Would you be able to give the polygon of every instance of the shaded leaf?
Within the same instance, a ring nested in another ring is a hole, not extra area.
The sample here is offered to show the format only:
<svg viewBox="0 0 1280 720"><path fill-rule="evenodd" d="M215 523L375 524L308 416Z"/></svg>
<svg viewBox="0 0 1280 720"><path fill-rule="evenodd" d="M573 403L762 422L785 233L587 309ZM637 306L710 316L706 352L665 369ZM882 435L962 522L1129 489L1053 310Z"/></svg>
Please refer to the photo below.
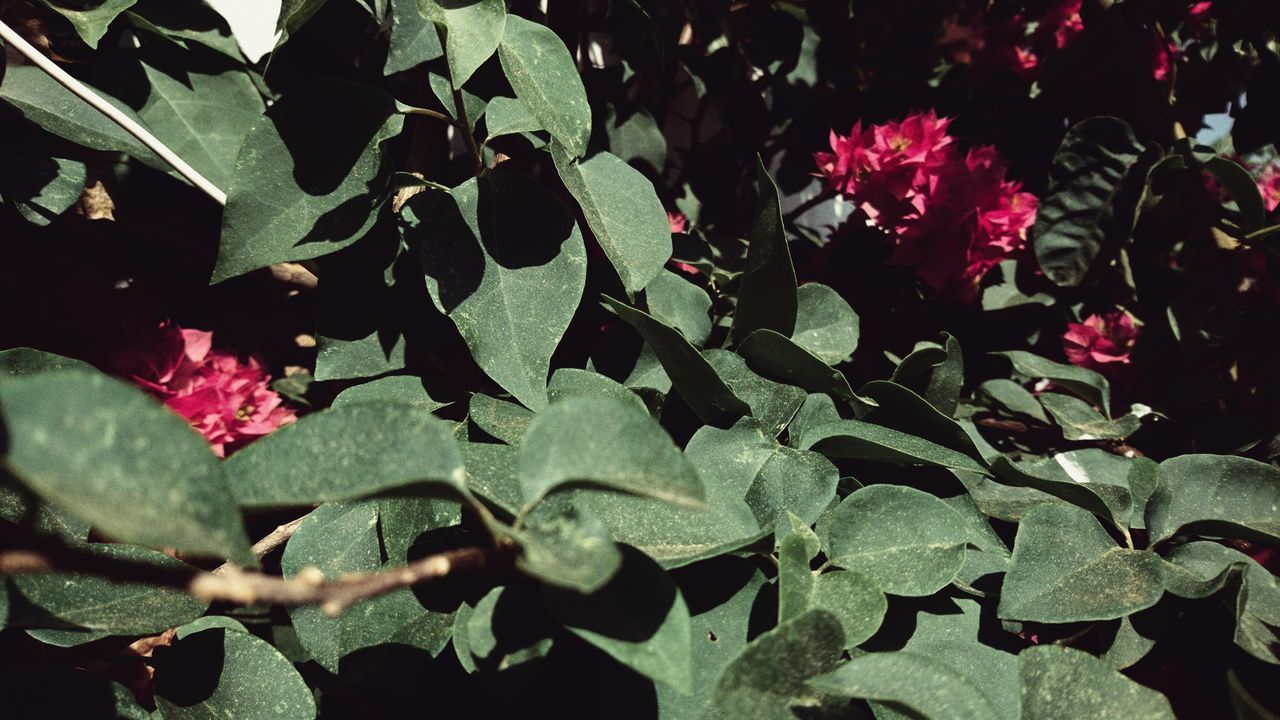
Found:
<svg viewBox="0 0 1280 720"><path fill-rule="evenodd" d="M1217 180L1229 193L1240 210L1245 230L1250 231L1261 229L1266 223L1267 210L1257 184L1249 172L1235 162L1225 157L1214 155L1204 163L1203 169L1213 175Z"/></svg>
<svg viewBox="0 0 1280 720"><path fill-rule="evenodd" d="M782 432L806 397L805 390L796 386L774 382L758 375L750 369L744 359L735 353L718 349L704 350L703 355L734 394L746 402L751 409L751 415L775 436Z"/></svg>
<svg viewBox="0 0 1280 720"><path fill-rule="evenodd" d="M572 593L594 593L616 576L623 561L622 551L611 540L609 530L597 517L561 502L558 496L547 502L540 503L531 515L525 528L511 532L522 549L515 563L519 569L551 586L566 588Z"/></svg>
<svg viewBox="0 0 1280 720"><path fill-rule="evenodd" d="M818 283L807 283L797 288L797 317L791 339L798 345L808 351L828 365L835 365L849 358L857 347L859 338L859 317L839 294L828 286Z"/></svg>
<svg viewBox="0 0 1280 720"><path fill-rule="evenodd" d="M761 158L757 156L757 201L749 235L749 247L730 335L738 343L758 330L767 328L789 338L795 328L798 303L796 277L783 224L778 188L765 168Z"/></svg>
<svg viewBox="0 0 1280 720"><path fill-rule="evenodd" d="M905 651L868 653L854 658L834 671L811 679L809 685L821 691L842 696L888 702L911 709L926 718L982 719L996 717L995 708L971 681L945 664L926 655Z"/></svg>
<svg viewBox="0 0 1280 720"><path fill-rule="evenodd" d="M812 610L753 639L721 673L712 696L713 717L749 720L768 720L793 717L794 706L812 707L832 703L806 683L810 679L832 670L840 662L844 644L840 623L833 615L821 610Z"/></svg>
<svg viewBox="0 0 1280 720"><path fill-rule="evenodd" d="M175 642L165 655L165 662L156 669L154 677L156 704L166 718L174 720L201 720L212 717L273 718L307 720L315 716L316 706L310 690L291 662L267 642L251 634L223 628L212 628L195 633Z"/></svg>
<svg viewBox="0 0 1280 720"><path fill-rule="evenodd" d="M793 384L810 392L818 392L827 394L850 403L857 403L861 400L852 390L843 374L789 339L773 330L763 329L754 332L742 342L738 350L752 369L766 376Z"/></svg>
<svg viewBox="0 0 1280 720"><path fill-rule="evenodd" d="M491 397L480 393L472 394L469 404L468 418L485 432L501 441L511 445L519 445L535 415L533 412L517 404Z"/></svg>
<svg viewBox="0 0 1280 720"><path fill-rule="evenodd" d="M351 404L369 402L394 402L406 404L428 412L432 412L449 404L432 398L424 386L422 380L414 376L402 375L379 378L353 386L341 392L335 397L331 406L335 408Z"/></svg>
<svg viewBox="0 0 1280 720"><path fill-rule="evenodd" d="M1172 720L1174 716L1167 700L1157 692L1139 685L1109 667L1102 661L1082 651L1054 645L1045 645L1026 649L1017 656L1022 685L1023 717L1033 720L1039 718L1060 718L1064 720L1090 720L1115 717L1130 720Z"/></svg>
<svg viewBox="0 0 1280 720"><path fill-rule="evenodd" d="M1205 454L1179 456L1159 463L1159 483L1146 509L1146 522L1152 543L1161 542L1180 532L1197 532L1220 533L1274 542L1280 538L1280 469L1246 458Z"/></svg>
<svg viewBox="0 0 1280 720"><path fill-rule="evenodd" d="M391 25L388 52L383 71L384 76L411 69L423 63L441 57L444 53L437 30L419 11L417 0L391 0Z"/></svg>
<svg viewBox="0 0 1280 720"><path fill-rule="evenodd" d="M1036 489L1084 509L1106 520L1123 533L1127 533L1132 510L1132 497L1122 474L1119 482L1106 482L1102 476L1110 470L1108 461L1102 459L1094 453L1109 454L1099 450L1064 453L1036 461L1016 464L1003 457L995 459L991 467L997 481L1011 485Z"/></svg>
<svg viewBox="0 0 1280 720"><path fill-rule="evenodd" d="M0 377L16 377L54 370L79 369L92 372L93 367L84 361L26 347L18 347L0 351Z"/></svg>
<svg viewBox="0 0 1280 720"><path fill-rule="evenodd" d="M475 2L461 3L448 0L418 0L419 11L425 18L441 28L444 36L444 49L448 62L454 88L460 88L485 61L495 53L503 39L508 20L504 0L479 0Z"/></svg>
<svg viewBox="0 0 1280 720"><path fill-rule="evenodd" d="M807 449L835 458L854 458L903 465L931 465L985 474L985 468L971 457L916 436L871 423L854 420L843 420L818 426L804 436Z"/></svg>
<svg viewBox="0 0 1280 720"><path fill-rule="evenodd" d="M65 17L89 48L97 49L99 41L104 36L110 25L119 15L135 4L138 0L104 0L96 4L73 3L70 7L55 0L41 0L43 5Z"/></svg>
<svg viewBox="0 0 1280 720"><path fill-rule="evenodd" d="M21 156L10 160L8 170L0 179L0 196L27 221L38 226L47 226L76 203L80 198L86 182L86 167L82 162L54 157L32 156Z"/></svg>
<svg viewBox="0 0 1280 720"><path fill-rule="evenodd" d="M1011 380L1000 378L983 382L978 389L979 393L985 395L1007 411L1011 413L1023 415L1046 424L1050 422L1041 405L1031 393L1019 384Z"/></svg>
<svg viewBox="0 0 1280 720"><path fill-rule="evenodd" d="M1122 440L1138 430L1141 425L1141 419L1132 413L1111 421L1086 402L1065 394L1053 392L1044 392L1039 397L1039 401L1062 430L1065 438L1069 440L1085 441L1090 440Z"/></svg>
<svg viewBox="0 0 1280 720"><path fill-rule="evenodd" d="M1030 378L1050 380L1099 408L1109 417L1110 407L1110 385L1103 376L1086 368L1054 362L1025 351L1009 351L994 354L1005 357L1010 361L1015 371Z"/></svg>
<svg viewBox="0 0 1280 720"><path fill-rule="evenodd" d="M667 270L662 270L644 287L646 303L651 314L657 319L679 330L692 345L704 346L709 338L712 326L710 317L711 299L704 290L678 274Z"/></svg>

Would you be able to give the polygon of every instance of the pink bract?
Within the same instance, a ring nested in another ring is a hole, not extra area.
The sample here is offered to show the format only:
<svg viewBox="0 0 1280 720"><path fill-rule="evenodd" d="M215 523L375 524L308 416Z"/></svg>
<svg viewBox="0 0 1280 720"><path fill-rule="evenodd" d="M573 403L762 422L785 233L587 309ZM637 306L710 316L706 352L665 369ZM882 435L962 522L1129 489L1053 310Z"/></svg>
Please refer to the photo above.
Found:
<svg viewBox="0 0 1280 720"><path fill-rule="evenodd" d="M1100 315L1094 314L1087 317L1083 323L1069 323L1067 332L1063 336L1063 348L1068 359L1072 364L1105 373L1130 363L1130 356L1137 339L1139 331L1128 313L1119 310Z"/></svg>
<svg viewBox="0 0 1280 720"><path fill-rule="evenodd" d="M681 213L668 211L667 214L670 230L673 233L683 233L687 231L688 227L688 220L686 216Z"/></svg>
<svg viewBox="0 0 1280 720"><path fill-rule="evenodd" d="M129 356L117 357L117 366L125 374L160 398L171 409L185 419L208 440L213 451L221 457L280 426L295 421L296 415L269 386L271 377L256 357L242 363L235 355L213 349L212 332L178 328L175 324L165 322L158 327L159 339L154 348Z"/></svg>

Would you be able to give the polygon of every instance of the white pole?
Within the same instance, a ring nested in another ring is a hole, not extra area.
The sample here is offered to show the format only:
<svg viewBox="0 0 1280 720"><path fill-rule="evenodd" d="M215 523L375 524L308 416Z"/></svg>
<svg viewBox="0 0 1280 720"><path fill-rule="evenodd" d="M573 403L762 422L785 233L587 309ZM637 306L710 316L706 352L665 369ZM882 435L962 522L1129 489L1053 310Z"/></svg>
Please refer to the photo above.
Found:
<svg viewBox="0 0 1280 720"><path fill-rule="evenodd" d="M226 194L204 177L147 130L62 69L28 43L4 22L0 21L0 35L6 43L16 49L38 67L78 97L109 118L174 168L178 173L221 205L226 205Z"/></svg>

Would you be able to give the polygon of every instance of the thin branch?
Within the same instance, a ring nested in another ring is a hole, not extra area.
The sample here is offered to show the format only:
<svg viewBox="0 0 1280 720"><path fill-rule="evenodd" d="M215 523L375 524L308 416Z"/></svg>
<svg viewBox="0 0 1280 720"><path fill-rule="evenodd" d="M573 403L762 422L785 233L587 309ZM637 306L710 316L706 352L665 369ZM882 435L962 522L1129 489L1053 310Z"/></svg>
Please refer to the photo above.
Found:
<svg viewBox="0 0 1280 720"><path fill-rule="evenodd" d="M518 549L509 543L488 547L471 547L452 550L416 560L405 565L370 573L352 574L329 580L316 568L305 568L291 579L225 565L212 572L188 566L160 566L148 563L109 557L4 523L0 524L0 576L54 572L86 574L118 582L142 583L179 589L205 601L218 601L244 605L265 604L290 606L317 605L328 615L336 615L355 603L399 589L464 573L510 568ZM284 541L300 520L279 527L255 546L255 551L264 554Z"/></svg>
<svg viewBox="0 0 1280 720"><path fill-rule="evenodd" d="M274 550L289 540L307 516L305 515L289 522L281 525L251 546L251 552L260 560ZM221 575L232 571L236 568L232 563L228 562L215 569L212 573Z"/></svg>
<svg viewBox="0 0 1280 720"><path fill-rule="evenodd" d="M147 130L69 74L36 49L5 23L0 20L0 37L39 68L81 99L125 130L167 163L182 176L221 205L226 205L226 194L204 177Z"/></svg>
<svg viewBox="0 0 1280 720"><path fill-rule="evenodd" d="M401 113L407 115L420 115L444 121L452 125L458 124L453 118L441 112L426 108L422 108L411 106L405 106L400 109Z"/></svg>
<svg viewBox="0 0 1280 720"><path fill-rule="evenodd" d="M458 131L462 133L465 144L472 159L474 173L477 178L484 173L485 169L482 153L476 141L467 112L461 88L454 88L453 96L458 123Z"/></svg>

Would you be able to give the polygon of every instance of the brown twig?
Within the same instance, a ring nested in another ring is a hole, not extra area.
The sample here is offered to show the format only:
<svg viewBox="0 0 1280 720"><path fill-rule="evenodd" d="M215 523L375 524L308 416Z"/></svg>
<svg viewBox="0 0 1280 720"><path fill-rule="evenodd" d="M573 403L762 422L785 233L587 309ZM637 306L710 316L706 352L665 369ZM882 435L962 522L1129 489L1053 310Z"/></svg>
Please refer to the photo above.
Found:
<svg viewBox="0 0 1280 720"><path fill-rule="evenodd" d="M289 540L307 516L305 515L290 522L280 525L271 532L253 544L251 550L256 558L261 559ZM236 568L232 563L228 562L220 566L213 571L214 574L224 574Z"/></svg>
<svg viewBox="0 0 1280 720"><path fill-rule="evenodd" d="M399 589L464 573L509 567L517 551L514 546L506 543L490 547L473 547L451 550L414 561L402 566L369 573L354 574L328 580L318 568L306 568L291 578L244 570L228 563L211 572L188 566L163 566L105 556L0 522L0 576L47 572L62 572L86 574L120 582L142 583L180 589L206 601L218 601L238 604L319 605L326 614L335 615L355 603ZM300 520L278 527L254 547L264 554L285 541Z"/></svg>

